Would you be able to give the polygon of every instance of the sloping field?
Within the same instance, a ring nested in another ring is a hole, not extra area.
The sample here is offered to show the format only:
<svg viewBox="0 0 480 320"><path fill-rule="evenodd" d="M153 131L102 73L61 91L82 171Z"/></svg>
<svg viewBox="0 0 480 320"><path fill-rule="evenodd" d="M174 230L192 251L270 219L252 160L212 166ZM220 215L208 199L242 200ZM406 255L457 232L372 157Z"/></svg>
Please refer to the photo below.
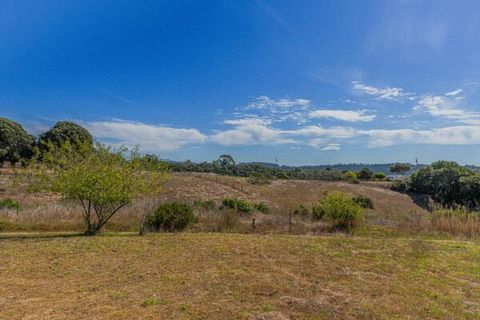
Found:
<svg viewBox="0 0 480 320"><path fill-rule="evenodd" d="M0 239L0 319L480 319L480 247L478 243L465 241L392 238L349 237L340 235L321 237L303 236L182 233L140 236L75 237L40 239Z"/></svg>
<svg viewBox="0 0 480 320"><path fill-rule="evenodd" d="M240 197L253 202L258 201L265 201L280 212L286 213L290 210L294 210L298 205L303 204L308 207L316 203L329 192L336 191L346 192L354 196L362 195L372 198L376 209L366 213L369 221L381 224L392 225L414 221L428 212L415 204L409 196L390 190L387 182L363 182L359 184L352 184L345 182L336 182L293 180L277 180L268 185L251 185L245 178L240 178L207 174L187 173L189 174L176 174L172 175L162 199L168 200L191 201L198 199L215 199L219 204L224 197Z"/></svg>
<svg viewBox="0 0 480 320"><path fill-rule="evenodd" d="M173 173L166 185L164 192L155 203L163 201L177 201L191 203L195 200L201 199L205 200L212 199L219 205L225 197L238 197L253 202L266 201L273 209L273 218L286 217L290 211L302 204L308 207L315 204L327 193L333 191L343 191L353 196L362 195L372 199L375 206L374 210L365 210L365 223L371 224L396 227L401 226L411 229L426 215L426 211L414 203L410 197L390 190L387 182L363 182L359 184L353 184L342 182L307 181L297 180L277 180L268 185L252 185L244 178L230 177L211 174L189 173ZM3 231L74 230L82 230L82 209L78 203L61 201L58 196L46 194L29 194L20 188L8 185L5 172L0 177L0 198L11 197L20 202L22 209L20 213L10 211L0 210L0 232L3 224ZM111 231L134 230L138 228L141 215L146 211L142 203L136 203L122 210L107 226ZM260 216L256 218L260 222L264 217Z"/></svg>

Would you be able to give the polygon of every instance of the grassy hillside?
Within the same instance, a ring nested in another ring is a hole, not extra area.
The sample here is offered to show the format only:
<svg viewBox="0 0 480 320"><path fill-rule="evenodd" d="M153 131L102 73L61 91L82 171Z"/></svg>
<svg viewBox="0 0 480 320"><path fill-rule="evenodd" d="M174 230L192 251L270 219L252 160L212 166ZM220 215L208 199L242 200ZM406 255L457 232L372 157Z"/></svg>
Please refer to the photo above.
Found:
<svg viewBox="0 0 480 320"><path fill-rule="evenodd" d="M406 226L410 229L416 226L427 213L418 206L407 196L390 190L387 182L363 182L359 184L352 184L344 182L332 182L289 180L277 180L269 185L252 185L244 178L222 176L211 174L187 173L171 175L164 192L155 202L170 201L177 201L190 203L198 199L213 199L219 206L225 197L238 197L253 202L265 201L274 209L272 215L268 216L260 215L256 217L259 227L269 225L268 232L280 232L286 228L288 223L287 218L289 212L293 210L301 204L310 207L315 204L330 191L343 191L353 196L362 195L372 199L375 209L366 211L364 221L365 225L377 225L391 227L399 227ZM23 209L19 212L0 210L0 231L40 231L82 230L81 206L75 202L63 201L58 197L47 194L29 194L17 186L9 186L6 173L0 176L0 198L10 197L18 201ZM137 230L142 215L145 210L145 203L137 202L124 209L107 225L107 229L118 231ZM298 233L308 233L311 228L310 223L299 220L296 225Z"/></svg>
<svg viewBox="0 0 480 320"><path fill-rule="evenodd" d="M0 240L0 318L6 319L231 319L480 319L480 247L477 242L399 238L348 237L339 235L323 237L277 235L270 236L260 235L183 233L139 236L71 237L65 238Z"/></svg>

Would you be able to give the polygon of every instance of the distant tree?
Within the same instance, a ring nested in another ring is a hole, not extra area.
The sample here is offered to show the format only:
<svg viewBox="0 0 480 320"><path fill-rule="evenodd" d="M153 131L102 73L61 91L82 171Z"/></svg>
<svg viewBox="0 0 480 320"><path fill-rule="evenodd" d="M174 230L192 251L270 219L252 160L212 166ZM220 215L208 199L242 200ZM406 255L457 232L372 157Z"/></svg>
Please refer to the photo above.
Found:
<svg viewBox="0 0 480 320"><path fill-rule="evenodd" d="M167 174L166 167L162 163L140 155L137 149L130 150L124 149L115 150L99 144L92 148L88 142L73 146L68 141L57 147L51 144L48 145L49 149L42 153L41 160L31 163L28 177L30 177L33 190L54 192L62 195L66 198L78 200L82 205L84 213L85 235L94 235L100 232L104 225L123 207L135 199L148 197L158 194L161 190Z"/></svg>
<svg viewBox="0 0 480 320"><path fill-rule="evenodd" d="M222 154L221 156L220 154L218 161L219 161L221 165L226 166L234 166L236 163L233 157L229 154Z"/></svg>
<svg viewBox="0 0 480 320"><path fill-rule="evenodd" d="M26 132L20 124L5 118L0 118L0 164L5 161L16 162L28 159L32 156L35 141L33 137Z"/></svg>
<svg viewBox="0 0 480 320"><path fill-rule="evenodd" d="M373 173L369 168L365 167L358 172L358 178L361 180L371 180L373 176Z"/></svg>
<svg viewBox="0 0 480 320"><path fill-rule="evenodd" d="M67 121L60 121L55 124L51 129L39 136L39 145L40 149L45 150L49 149L48 145L52 144L58 147L67 142L72 146L75 147L88 145L93 146L93 138L87 129L75 123Z"/></svg>
<svg viewBox="0 0 480 320"><path fill-rule="evenodd" d="M397 174L403 175L411 169L411 165L407 163L396 163L389 167L390 172Z"/></svg>

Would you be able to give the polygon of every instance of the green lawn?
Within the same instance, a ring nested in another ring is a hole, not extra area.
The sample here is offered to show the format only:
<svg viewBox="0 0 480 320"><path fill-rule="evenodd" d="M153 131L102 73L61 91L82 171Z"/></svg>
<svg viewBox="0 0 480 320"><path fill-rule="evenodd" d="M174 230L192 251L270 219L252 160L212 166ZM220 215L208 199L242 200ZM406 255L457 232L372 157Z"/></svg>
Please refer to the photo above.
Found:
<svg viewBox="0 0 480 320"><path fill-rule="evenodd" d="M182 234L151 234L143 237L124 235L93 237L61 237L0 240L0 319L290 319L480 319L480 246L478 242L454 240L432 240L395 237L350 237L341 235L317 237L309 236L180 233Z"/></svg>

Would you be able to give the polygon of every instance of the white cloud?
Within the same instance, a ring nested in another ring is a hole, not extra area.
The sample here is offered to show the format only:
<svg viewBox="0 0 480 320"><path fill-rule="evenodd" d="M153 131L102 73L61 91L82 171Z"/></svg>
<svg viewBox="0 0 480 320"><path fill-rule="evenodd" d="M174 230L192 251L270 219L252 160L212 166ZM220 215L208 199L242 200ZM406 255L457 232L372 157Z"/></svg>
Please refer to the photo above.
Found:
<svg viewBox="0 0 480 320"><path fill-rule="evenodd" d="M420 98L417 104L413 109L415 111L424 111L430 114L431 116L436 117L454 120L460 122L467 124L480 124L480 113L467 111L459 107L459 105L463 99L463 97L458 95L463 91L460 89L454 91L444 94L446 95L432 96L428 95Z"/></svg>
<svg viewBox="0 0 480 320"><path fill-rule="evenodd" d="M348 122L366 122L374 120L376 116L372 114L368 114L368 110L342 110L322 109L313 111L308 115L312 118L331 118Z"/></svg>
<svg viewBox="0 0 480 320"><path fill-rule="evenodd" d="M95 138L109 142L114 145L123 145L131 147L139 144L142 150L153 151L173 151L179 149L188 144L201 143L207 141L207 137L196 129L188 129L174 128L166 126L153 125L130 121L118 120L100 121L85 123L85 125Z"/></svg>
<svg viewBox="0 0 480 320"><path fill-rule="evenodd" d="M407 93L401 88L397 87L393 87L379 88L364 84L358 81L352 81L353 89L358 91L364 94L372 96L379 100L400 100L406 98L412 94Z"/></svg>
<svg viewBox="0 0 480 320"><path fill-rule="evenodd" d="M224 131L217 132L211 136L211 140L216 143L223 145L243 145L266 144L282 144L295 142L294 140L285 138L284 139L282 131L271 127L271 121L259 118L251 117L252 118L247 118L223 121L225 124L233 126L235 128Z"/></svg>
<svg viewBox="0 0 480 320"><path fill-rule="evenodd" d="M444 95L449 96L456 96L463 92L463 90L462 89L458 89L450 92L448 92Z"/></svg>
<svg viewBox="0 0 480 320"><path fill-rule="evenodd" d="M324 137L336 139L348 139L356 137L360 134L355 129L348 127L332 127L326 128L319 126L306 126L293 130L285 131L288 133L295 136L314 137Z"/></svg>
<svg viewBox="0 0 480 320"><path fill-rule="evenodd" d="M332 143L328 144L320 150L325 151L340 151L341 148L340 145L341 144Z"/></svg>
<svg viewBox="0 0 480 320"><path fill-rule="evenodd" d="M261 96L254 98L254 100L247 105L245 109L249 110L254 109L269 109L273 110L280 109L287 109L300 108L304 109L311 106L311 100L299 98L295 99L286 98L280 99L272 99L266 96Z"/></svg>
<svg viewBox="0 0 480 320"><path fill-rule="evenodd" d="M459 145L480 144L480 126L454 126L450 127L436 128L426 130L396 129L397 130L369 130L363 131L360 133L370 137L369 146L374 147L392 146L393 145L409 143L414 144L425 144L448 145Z"/></svg>

